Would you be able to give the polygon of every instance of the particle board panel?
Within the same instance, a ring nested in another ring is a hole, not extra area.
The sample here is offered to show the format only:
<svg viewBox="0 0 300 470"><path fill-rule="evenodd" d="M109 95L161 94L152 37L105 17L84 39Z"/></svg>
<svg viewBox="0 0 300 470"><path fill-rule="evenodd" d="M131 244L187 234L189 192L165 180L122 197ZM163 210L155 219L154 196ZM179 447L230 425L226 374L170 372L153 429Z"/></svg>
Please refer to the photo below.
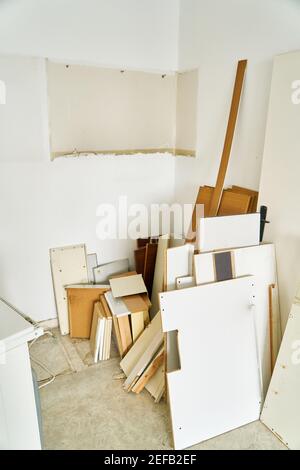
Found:
<svg viewBox="0 0 300 470"><path fill-rule="evenodd" d="M157 243L148 243L146 246L145 259L143 276L150 298L152 294L152 289L154 277L155 266L158 246Z"/></svg>
<svg viewBox="0 0 300 470"><path fill-rule="evenodd" d="M222 194L218 211L218 216L234 215L243 214L247 214L250 210L252 202L252 196L247 194L238 193L231 190L224 190Z"/></svg>
<svg viewBox="0 0 300 470"><path fill-rule="evenodd" d="M157 332L162 332L161 316L158 312L134 344L126 356L122 360L120 363L120 367L124 372L127 377L133 369L135 365L138 360L146 350L150 344Z"/></svg>
<svg viewBox="0 0 300 470"><path fill-rule="evenodd" d="M152 318L156 315L159 310L159 306L158 295L160 293L164 290L164 267L165 261L166 251L169 246L169 242L170 236L168 235L164 235L159 237L158 244L155 266L154 274L152 291L151 300L152 305L150 309L150 314Z"/></svg>
<svg viewBox="0 0 300 470"><path fill-rule="evenodd" d="M179 291L165 292L160 295L163 332L178 330L178 341L181 369L167 374L169 402L172 420L172 427L175 449L182 449L232 430L259 419L261 404L261 393L255 329L255 321L253 300L255 292L254 277L249 276L239 279L199 286Z"/></svg>
<svg viewBox="0 0 300 470"><path fill-rule="evenodd" d="M299 298L296 298L292 306L275 367L261 416L261 421L291 450L300 450L300 435L299 431L300 425L300 403L299 401L300 391L300 309Z"/></svg>
<svg viewBox="0 0 300 470"><path fill-rule="evenodd" d="M164 365L161 365L158 370L145 386L146 389L151 395L155 400L155 403L158 403L162 397L165 389L165 370Z"/></svg>
<svg viewBox="0 0 300 470"><path fill-rule="evenodd" d="M268 218L271 222L265 229L266 239L275 243L276 248L279 284L279 295L282 318L282 327L285 327L300 276L300 252L299 248L300 230L300 215L299 208L300 188L299 184L300 164L300 141L299 137L300 117L299 85L300 73L300 50L276 56L274 60L268 113L261 176L259 190L259 206L268 206Z"/></svg>
<svg viewBox="0 0 300 470"><path fill-rule="evenodd" d="M146 250L146 246L143 246L134 251L135 267L137 273L139 274L143 274L144 272L145 264Z"/></svg>
<svg viewBox="0 0 300 470"><path fill-rule="evenodd" d="M70 329L70 336L73 338L90 338L91 329L94 306L94 303L99 300L99 295L107 292L108 287L95 285L81 286L72 285L66 287L68 302L69 319Z"/></svg>
<svg viewBox="0 0 300 470"><path fill-rule="evenodd" d="M88 279L89 283L93 283L95 282L94 277L94 269L97 265L98 264L97 255L96 253L90 253L92 254L87 254L87 263ZM99 283L102 282L101 280Z"/></svg>
<svg viewBox="0 0 300 470"><path fill-rule="evenodd" d="M194 245L190 244L186 244L179 247L167 249L166 254L166 272L165 276L166 282L166 290L172 290L176 289L176 280L178 277L191 276L193 273L193 263Z"/></svg>
<svg viewBox="0 0 300 470"><path fill-rule="evenodd" d="M132 313L130 317L131 321L132 338L133 342L135 342L143 331L144 329L144 312L143 311L139 312Z"/></svg>
<svg viewBox="0 0 300 470"><path fill-rule="evenodd" d="M259 212L254 214L248 214L228 216L214 217L200 218L199 223L198 250L201 252L205 252L236 247L243 247L255 245L259 245L260 227L260 216Z"/></svg>
<svg viewBox="0 0 300 470"><path fill-rule="evenodd" d="M246 188L245 188L238 186L233 185L231 189L231 191L237 192L237 193L250 195L252 198L251 204L249 210L252 214L253 213L257 212L257 208L258 202L259 192Z"/></svg>
<svg viewBox="0 0 300 470"><path fill-rule="evenodd" d="M69 333L68 307L67 295L64 286L76 283L88 283L88 275L86 253L86 248L84 244L77 245L55 248L50 249L50 258L52 274L56 305L60 329L62 335L65 335Z"/></svg>
<svg viewBox="0 0 300 470"><path fill-rule="evenodd" d="M97 283L101 283L108 282L109 280L112 276L126 272L129 270L129 260L127 259L120 259L122 260L117 260L110 263L104 264L105 265L96 266L93 271L94 273L94 281Z"/></svg>
<svg viewBox="0 0 300 470"><path fill-rule="evenodd" d="M186 288L193 287L196 285L195 277L193 276L186 276L184 277L180 277L176 279L176 289L182 289Z"/></svg>
<svg viewBox="0 0 300 470"><path fill-rule="evenodd" d="M137 294L135 295L122 297L122 301L124 302L128 309L131 313L137 313L145 311L149 310L148 309L148 304L142 296L142 295Z"/></svg>
<svg viewBox="0 0 300 470"><path fill-rule="evenodd" d="M132 335L130 325L130 320L129 315L124 315L126 316L117 317L117 318L122 346L123 353L125 354L128 352L132 345Z"/></svg>
<svg viewBox="0 0 300 470"><path fill-rule="evenodd" d="M154 358L150 363L138 380L132 388L132 392L139 394L145 387L150 380L156 373L160 367L164 362L164 348L162 345L162 347L158 352Z"/></svg>
<svg viewBox="0 0 300 470"><path fill-rule="evenodd" d="M269 285L275 285L272 302L274 339L273 344L274 357L276 358L281 340L280 327L280 315L277 284L278 286L275 249L274 244L263 244L258 246L248 247L231 250L232 255L233 273L236 278L248 275L254 275L256 280L256 297L255 301L256 305L255 313L260 364L262 373L263 391L265 396L268 389L271 376L271 361L269 328ZM215 253L205 253L194 256L195 276L197 285L213 282L215 282L214 265L214 257Z"/></svg>
<svg viewBox="0 0 300 470"><path fill-rule="evenodd" d="M130 312L126 305L123 301L122 299L118 299L114 297L111 291L109 291L105 293L105 298L112 314L114 316L118 317L125 316L130 314Z"/></svg>
<svg viewBox="0 0 300 470"><path fill-rule="evenodd" d="M200 187L197 196L195 204L193 211L191 225L189 230L188 239L192 240L196 237L197 229L197 222L201 216L207 217L214 188L209 186L203 186L205 187Z"/></svg>
<svg viewBox="0 0 300 470"><path fill-rule="evenodd" d="M126 276L115 278L110 279L110 284L113 296L117 298L125 296L138 294L148 292L144 282L142 275L138 274L134 275Z"/></svg>

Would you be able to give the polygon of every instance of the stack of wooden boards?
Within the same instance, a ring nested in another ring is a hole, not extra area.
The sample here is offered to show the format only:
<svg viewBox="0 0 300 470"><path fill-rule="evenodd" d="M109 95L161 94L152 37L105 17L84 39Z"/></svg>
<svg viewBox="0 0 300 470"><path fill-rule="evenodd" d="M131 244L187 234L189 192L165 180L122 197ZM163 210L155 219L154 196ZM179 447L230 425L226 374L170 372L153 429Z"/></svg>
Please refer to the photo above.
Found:
<svg viewBox="0 0 300 470"><path fill-rule="evenodd" d="M238 186L233 186L230 188L222 190L222 193L217 211L217 216L237 215L251 213L255 213L257 210L258 196L258 192L256 191ZM191 230L192 231L191 238L193 233L196 233L197 228L196 225L196 221L201 217L208 217L210 214L210 207L215 188L211 186L200 186L195 203L192 219Z"/></svg>
<svg viewBox="0 0 300 470"><path fill-rule="evenodd" d="M127 377L124 384L124 389L138 394L145 388L153 397L156 403L160 401L165 389L164 348L164 339L162 330L160 313L158 312L124 358L119 365Z"/></svg>
<svg viewBox="0 0 300 470"><path fill-rule="evenodd" d="M234 216L202 218L199 224L199 240L196 245L189 243L170 248L170 236L159 237L155 274L153 286L158 285L160 307L166 352L165 364L174 443L175 448L179 449L187 447L258 419L260 415L262 402L270 380L274 358L277 354L281 338L277 286L275 251L272 244L259 244L260 214L247 214ZM140 378L138 367L130 372L123 369L127 376L127 387L134 389Z"/></svg>
<svg viewBox="0 0 300 470"><path fill-rule="evenodd" d="M91 339L91 347L93 355L95 361L109 359L111 333L113 324L118 349L121 357L125 355L149 322L149 308L151 304L142 277L135 272L128 272L129 266L128 259L118 260L98 266L96 254L87 255L85 244L55 248L50 250L50 256L55 297L61 334L69 334L73 338L80 338ZM110 279L112 286L111 292Z"/></svg>
<svg viewBox="0 0 300 470"><path fill-rule="evenodd" d="M116 277L112 277L109 281L111 290L105 293L105 298L112 314L113 321L116 340L121 358L125 356L132 346L149 323L149 308L151 304L148 296L146 287L142 277L134 271L125 273Z"/></svg>

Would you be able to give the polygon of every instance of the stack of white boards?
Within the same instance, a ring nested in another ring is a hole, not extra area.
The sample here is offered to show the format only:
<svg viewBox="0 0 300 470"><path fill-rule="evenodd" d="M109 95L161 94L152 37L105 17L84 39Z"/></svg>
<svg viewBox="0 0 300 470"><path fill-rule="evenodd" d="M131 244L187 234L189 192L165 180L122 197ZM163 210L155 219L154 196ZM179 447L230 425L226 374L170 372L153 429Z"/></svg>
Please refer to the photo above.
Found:
<svg viewBox="0 0 300 470"><path fill-rule="evenodd" d="M166 375L174 445L176 449L185 448L259 419L262 401L271 377L271 351L275 359L280 341L280 323L278 302L275 252L273 244L259 245L260 214L245 214L247 215L206 218L199 222L199 254L194 254L194 246L190 244L173 248L167 248L165 253L164 288L159 295L159 299L166 352Z"/></svg>
<svg viewBox="0 0 300 470"><path fill-rule="evenodd" d="M94 308L92 324L90 340L93 357L95 363L99 361L108 360L110 357L111 342L112 328L112 316L108 307L101 294L100 301L94 303Z"/></svg>
<svg viewBox="0 0 300 470"><path fill-rule="evenodd" d="M264 405L261 417L261 421L291 450L300 450L300 403L299 399L300 395L300 291L299 289L292 306L274 370Z"/></svg>
<svg viewBox="0 0 300 470"><path fill-rule="evenodd" d="M164 354L164 341L161 323L161 317L159 311L137 340L130 350L122 360L120 366L127 377L124 384L124 390L139 394L145 388L151 395L157 404L163 395L165 389Z"/></svg>

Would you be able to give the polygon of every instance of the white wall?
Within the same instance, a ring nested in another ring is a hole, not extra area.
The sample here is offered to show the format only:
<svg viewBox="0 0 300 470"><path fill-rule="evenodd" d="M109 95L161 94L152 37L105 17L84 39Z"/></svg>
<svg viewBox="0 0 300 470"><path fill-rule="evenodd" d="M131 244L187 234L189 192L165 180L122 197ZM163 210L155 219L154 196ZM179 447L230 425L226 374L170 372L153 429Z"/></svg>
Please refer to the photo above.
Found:
<svg viewBox="0 0 300 470"><path fill-rule="evenodd" d="M215 184L224 141L236 69L237 60L246 58L249 60L244 91L226 183L246 186L254 189L258 188L262 159L267 111L273 58L276 54L300 48L300 2L295 0L181 0L180 17L179 68L183 70L199 66L198 137L197 156L195 160L182 158L176 160L176 200L182 202L194 201L200 184Z"/></svg>
<svg viewBox="0 0 300 470"><path fill-rule="evenodd" d="M7 105L0 105L0 178L0 213L1 221L0 244L0 294L37 320L52 318L56 316L52 287L48 251L50 247L86 242L89 252L97 252L101 263L132 254L133 243L125 241L100 242L96 236L96 209L99 203L110 202L116 203L120 195L127 195L130 203L170 202L174 201L175 171L175 162L173 158L159 155L134 157L97 157L50 161L48 144L47 125L46 80L43 60L17 57L21 55L47 57L80 62L148 70L175 70L177 63L177 43L178 1L170 0L75 0L46 0L0 1L0 54L17 54L16 57L0 57L0 79L4 78L7 86Z"/></svg>

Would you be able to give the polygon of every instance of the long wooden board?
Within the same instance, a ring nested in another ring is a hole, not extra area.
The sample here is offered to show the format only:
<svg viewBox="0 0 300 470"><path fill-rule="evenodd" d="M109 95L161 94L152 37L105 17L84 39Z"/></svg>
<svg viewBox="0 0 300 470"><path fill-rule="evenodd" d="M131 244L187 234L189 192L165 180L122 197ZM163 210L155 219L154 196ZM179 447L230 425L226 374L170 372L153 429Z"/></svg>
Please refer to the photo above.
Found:
<svg viewBox="0 0 300 470"><path fill-rule="evenodd" d="M168 235L164 235L159 238L155 266L153 284L152 290L151 301L152 305L150 309L150 314L152 318L156 315L159 310L159 306L158 295L160 293L164 290L164 267L165 261L166 251L169 246L169 242L170 236Z"/></svg>
<svg viewBox="0 0 300 470"><path fill-rule="evenodd" d="M218 211L220 201L223 189L225 178L230 156L234 134L238 113L243 84L247 64L247 60L243 60L238 62L235 82L231 106L227 128L221 161L215 188L214 189L209 210L209 216L216 216Z"/></svg>

